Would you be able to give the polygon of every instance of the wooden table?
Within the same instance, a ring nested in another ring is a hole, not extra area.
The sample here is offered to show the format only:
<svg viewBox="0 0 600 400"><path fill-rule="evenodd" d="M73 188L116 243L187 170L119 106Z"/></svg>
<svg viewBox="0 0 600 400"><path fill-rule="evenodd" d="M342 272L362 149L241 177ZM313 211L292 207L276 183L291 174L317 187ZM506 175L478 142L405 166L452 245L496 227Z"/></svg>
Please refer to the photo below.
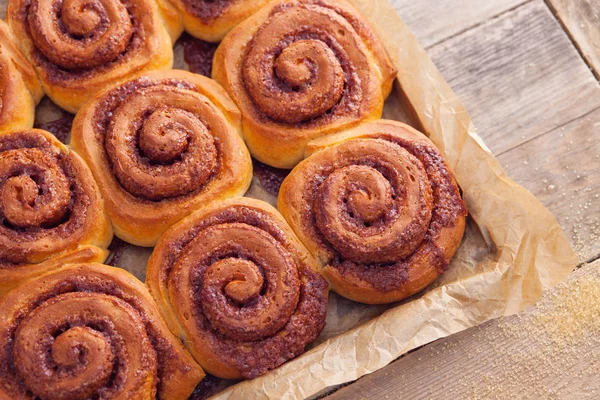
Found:
<svg viewBox="0 0 600 400"><path fill-rule="evenodd" d="M600 114L600 0L493 0L393 0L396 9L411 28L468 110L480 135L514 180L528 189L555 215L580 258L580 268L566 285L555 289L537 308L512 317L490 322L423 347L397 360L385 368L325 396L327 400L375 398L379 399L512 398L600 398L599 365L600 341L586 336L591 332L600 335L600 284ZM574 299L563 297L565 291L579 293Z"/></svg>
<svg viewBox="0 0 600 400"><path fill-rule="evenodd" d="M392 0L398 12L411 28L468 110L479 133L513 179L531 191L555 215L580 258L581 264L567 285L554 289L537 308L512 317L493 321L420 348L402 357L383 369L321 396L328 400L373 398L378 399L548 398L567 399L600 398L600 208L600 12L600 0Z"/></svg>

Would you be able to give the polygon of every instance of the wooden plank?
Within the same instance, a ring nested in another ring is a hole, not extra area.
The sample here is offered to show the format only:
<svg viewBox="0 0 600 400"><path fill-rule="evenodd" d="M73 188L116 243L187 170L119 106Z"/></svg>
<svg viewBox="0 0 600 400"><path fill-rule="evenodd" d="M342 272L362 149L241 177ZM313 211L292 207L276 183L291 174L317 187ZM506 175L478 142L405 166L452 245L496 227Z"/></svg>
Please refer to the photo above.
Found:
<svg viewBox="0 0 600 400"><path fill-rule="evenodd" d="M489 19L528 1L526 0L498 0L492 1L470 0L422 0L418 1L410 0L391 0L396 10L408 25L424 47L426 48L469 29Z"/></svg>
<svg viewBox="0 0 600 400"><path fill-rule="evenodd" d="M532 192L554 215L563 228L573 247L583 262L597 258L600 254L600 108L572 122L534 139L498 157L509 176Z"/></svg>
<svg viewBox="0 0 600 400"><path fill-rule="evenodd" d="M507 399L511 398L528 399L595 399L600 395L600 382L597 378L600 359L600 261L582 267L567 282L552 289L536 307L518 315L493 321L441 340L405 356L383 369L365 377L327 397L326 400L375 398L380 399L437 399L456 398Z"/></svg>
<svg viewBox="0 0 600 400"><path fill-rule="evenodd" d="M501 155L498 158L510 176L530 190L557 218L582 261L597 258L600 253L600 164L600 108L590 113ZM510 366L497 352L481 354L481 349L499 332L497 321L441 341L441 348L437 342L417 350L386 368L347 387L327 399L380 398L446 398L451 395L461 398L493 398L489 391L500 382L492 380L497 373ZM471 364L472 358L484 357L477 367L468 371L470 375L455 375L449 371L460 370ZM499 353L518 347L518 341L508 338ZM578 387L586 383L584 377L567 376L567 381ZM474 332L483 332L473 344L468 341ZM545 392L532 392L531 398L544 398ZM433 392L429 392L428 379L435 380ZM514 317L506 320L510 324L522 317ZM555 377L546 377L543 382L552 382ZM487 370L487 363L493 365L493 370ZM412 392L416 387L422 387L421 391ZM600 269L600 261L596 261L594 265ZM600 350L599 346L594 349L596 355ZM441 368L437 362L446 366Z"/></svg>
<svg viewBox="0 0 600 400"><path fill-rule="evenodd" d="M567 30L579 49L582 55L593 69L597 77L600 79L600 2L597 0L547 0L547 2L557 17Z"/></svg>
<svg viewBox="0 0 600 400"><path fill-rule="evenodd" d="M600 87L567 36L542 0L536 0L527 4L430 49L429 53L444 76L467 108L479 133L494 153L498 154L579 117L600 106Z"/></svg>

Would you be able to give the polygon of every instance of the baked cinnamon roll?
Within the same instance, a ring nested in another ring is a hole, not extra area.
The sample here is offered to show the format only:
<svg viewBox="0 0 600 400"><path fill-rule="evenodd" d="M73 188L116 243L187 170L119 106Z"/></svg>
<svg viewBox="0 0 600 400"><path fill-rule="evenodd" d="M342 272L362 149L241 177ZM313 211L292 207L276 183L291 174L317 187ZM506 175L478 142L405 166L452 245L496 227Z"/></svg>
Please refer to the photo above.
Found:
<svg viewBox="0 0 600 400"><path fill-rule="evenodd" d="M33 127L35 114L35 106L42 98L43 92L34 70L27 60L16 47L6 24L0 20L0 133L8 132L12 130L27 129Z"/></svg>
<svg viewBox="0 0 600 400"><path fill-rule="evenodd" d="M330 281L333 290L350 299L369 304L387 303L400 300L421 291L446 270L463 237L467 210L452 172L441 153L425 135L400 122L381 120L335 135L314 140L307 147L308 158L298 165L282 184L278 200L278 208L294 230L320 264L323 275Z"/></svg>
<svg viewBox="0 0 600 400"><path fill-rule="evenodd" d="M181 13L183 20L183 24L186 31L195 37L210 42L217 42L221 41L225 34L238 24L272 0L170 0L171 4ZM159 0L165 2L169 0Z"/></svg>
<svg viewBox="0 0 600 400"><path fill-rule="evenodd" d="M280 168L291 168L303 158L305 144L312 139L356 125L360 122L379 118L396 74L396 70L380 41L357 10L344 1L320 0L273 1L232 30L225 38L215 54L213 66L213 78L223 85L242 111L245 139L253 156L263 163Z"/></svg>
<svg viewBox="0 0 600 400"><path fill-rule="evenodd" d="M172 41L163 23L156 2L149 0L8 0L7 22L26 56L36 70L46 93L55 103L74 114L92 96L103 89L151 70L171 68L173 62Z"/></svg>
<svg viewBox="0 0 600 400"><path fill-rule="evenodd" d="M142 246L153 246L164 231L183 217L213 201L243 195L249 187L252 177L251 159L241 137L241 127L239 111L221 87L210 79L184 71L173 70L165 72L156 72L131 80L106 91L93 99L77 114L72 129L71 144L91 167L106 203L107 212L113 223L116 235L127 242Z"/></svg>
<svg viewBox="0 0 600 400"><path fill-rule="evenodd" d="M325 325L328 285L316 270L315 262L276 210L262 201L244 198L225 201L193 214L168 230L158 243L148 263L146 282L173 332L180 337L203 368L213 375L229 379L252 378L261 375L303 352L306 345L316 338Z"/></svg>
<svg viewBox="0 0 600 400"><path fill-rule="evenodd" d="M186 399L205 374L183 346L169 331L144 285L126 271L98 264L76 264L37 278L15 289L0 301L0 399L25 399L70 400L98 398L105 399Z"/></svg>
<svg viewBox="0 0 600 400"><path fill-rule="evenodd" d="M25 131L14 132L0 136L0 296L21 282L60 266L66 256L69 261L103 261L107 254L106 249L112 238L112 228L104 210L103 202L91 172L82 159L48 132L34 129Z"/></svg>

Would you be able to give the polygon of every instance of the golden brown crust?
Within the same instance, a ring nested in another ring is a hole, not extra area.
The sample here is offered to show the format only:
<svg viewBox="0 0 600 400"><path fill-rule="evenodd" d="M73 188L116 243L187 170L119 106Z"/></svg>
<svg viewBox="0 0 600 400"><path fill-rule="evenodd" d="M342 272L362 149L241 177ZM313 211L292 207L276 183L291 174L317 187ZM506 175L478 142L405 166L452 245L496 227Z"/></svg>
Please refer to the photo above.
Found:
<svg viewBox="0 0 600 400"><path fill-rule="evenodd" d="M278 208L297 234L321 265L323 274L330 282L334 291L353 300L371 304L387 303L403 299L422 290L445 271L462 239L467 211L454 176L442 155L425 135L400 122L382 120L313 141L307 145L307 158L295 168L282 184L278 200Z"/></svg>
<svg viewBox="0 0 600 400"><path fill-rule="evenodd" d="M105 261L108 256L109 250L90 245L78 246L75 250L70 251L66 251L56 256L36 264L26 264L0 263L0 299L15 287L25 282L61 268L68 264L83 263L101 263Z"/></svg>
<svg viewBox="0 0 600 400"><path fill-rule="evenodd" d="M35 129L13 132L0 136L0 283L0 294L24 280L56 267L56 262L44 262L58 255L65 256L73 253L87 245L97 246L102 249L88 250L95 254L82 259L103 260L104 250L112 239L112 228L104 210L104 204L90 170L82 159L48 132Z"/></svg>
<svg viewBox="0 0 600 400"><path fill-rule="evenodd" d="M156 0L161 18L168 32L172 42L174 44L177 40L184 30L183 22L183 18L175 6L168 0Z"/></svg>
<svg viewBox="0 0 600 400"><path fill-rule="evenodd" d="M302 159L305 144L312 139L356 125L361 122L379 118L396 74L396 70L381 43L357 10L344 1L316 0L273 1L232 30L225 38L215 54L213 66L213 78L223 85L240 108L243 114L244 136L253 156L266 164L281 168L291 168Z"/></svg>
<svg viewBox="0 0 600 400"><path fill-rule="evenodd" d="M181 14L185 30L193 36L200 39L210 42L219 42L234 27L257 11L272 0L222 0L218 1L210 0L170 0L173 5Z"/></svg>
<svg viewBox="0 0 600 400"><path fill-rule="evenodd" d="M0 133L8 132L12 130L27 129L33 126L35 114L35 107L43 95L42 89L33 68L19 50L15 46L7 25L0 19Z"/></svg>
<svg viewBox="0 0 600 400"><path fill-rule="evenodd" d="M77 399L94 398L101 394L103 398L154 399L186 399L205 375L183 346L169 331L145 286L126 271L98 264L75 264L33 280L15 289L0 301L0 399L30 398Z"/></svg>
<svg viewBox="0 0 600 400"><path fill-rule="evenodd" d="M153 246L164 231L185 216L215 200L244 195L253 177L251 159L241 137L240 113L221 87L210 79L184 71L173 70L166 72L154 72L103 92L86 105L76 116L72 129L71 144L91 167L105 201L107 212L113 223L116 235L128 242L143 246Z"/></svg>
<svg viewBox="0 0 600 400"><path fill-rule="evenodd" d="M306 345L317 337L325 324L328 285L316 271L316 263L276 210L265 202L247 198L237 198L215 204L182 220L162 236L148 263L146 282L173 332L180 337L206 371L217 376L230 379L251 378L261 375L303 352Z"/></svg>
<svg viewBox="0 0 600 400"><path fill-rule="evenodd" d="M96 93L110 86L152 70L172 68L173 59L172 44L168 31L163 24L157 3L150 0L127 0L123 2L111 0L10 0L7 9L7 21L21 48L35 69L47 95L61 107L73 113L77 112L82 105ZM173 35L177 29L169 28Z"/></svg>

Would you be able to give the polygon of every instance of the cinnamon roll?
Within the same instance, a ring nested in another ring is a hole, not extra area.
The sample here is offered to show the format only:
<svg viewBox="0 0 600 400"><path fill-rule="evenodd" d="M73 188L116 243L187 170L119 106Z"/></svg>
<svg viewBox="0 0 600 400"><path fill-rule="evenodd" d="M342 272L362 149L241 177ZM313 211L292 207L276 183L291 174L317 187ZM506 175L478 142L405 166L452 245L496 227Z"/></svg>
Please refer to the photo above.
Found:
<svg viewBox="0 0 600 400"><path fill-rule="evenodd" d="M210 42L217 42L221 41L227 32L272 0L221 0L217 1L211 0L169 0L180 13L181 13L185 30L193 36L200 39Z"/></svg>
<svg viewBox="0 0 600 400"><path fill-rule="evenodd" d="M8 0L7 19L9 27L18 40L25 55L35 68L47 95L62 108L74 113L97 92L112 85L151 70L171 68L173 63L172 41L162 21L156 1L150 0Z"/></svg>
<svg viewBox="0 0 600 400"><path fill-rule="evenodd" d="M276 210L262 201L245 198L228 200L193 214L168 230L158 243L148 263L146 282L173 332L183 340L192 354L204 369L214 375L229 379L252 378L261 375L303 352L306 345L316 338L325 325L328 285L316 270L315 262Z"/></svg>
<svg viewBox="0 0 600 400"><path fill-rule="evenodd" d="M240 134L241 126L239 111L221 87L210 79L184 71L173 70L166 72L156 72L131 80L106 91L93 99L77 114L72 129L71 144L91 167L106 203L107 212L112 221L117 236L130 243L143 246L153 246L164 231L183 217L213 201L243 195L249 187L252 177L252 162Z"/></svg>
<svg viewBox="0 0 600 400"><path fill-rule="evenodd" d="M43 92L34 70L27 60L16 47L6 24L0 20L0 133L7 132L12 130L27 129L33 127L35 114L35 106L42 98Z"/></svg>
<svg viewBox="0 0 600 400"><path fill-rule="evenodd" d="M400 122L381 120L335 135L318 139L310 143L307 148L308 158L299 164L282 184L278 200L278 208L300 238L322 266L322 273L330 282L334 291L352 300L372 304L387 303L400 300L421 291L446 270L463 237L467 210L452 172L441 153L425 135Z"/></svg>
<svg viewBox="0 0 600 400"><path fill-rule="evenodd" d="M390 92L396 71L382 44L356 9L343 0L294 0L272 2L230 32L225 38L215 54L213 66L213 78L223 85L242 111L245 139L253 156L262 162L277 168L291 168L303 158L305 144L312 139L356 125L362 121L377 119L381 116L384 101Z"/></svg>
<svg viewBox="0 0 600 400"><path fill-rule="evenodd" d="M14 132L0 136L0 296L21 282L60 266L62 261L53 257L67 257L70 261L103 261L106 256L106 249L112 238L112 228L104 210L104 206L91 172L80 157L46 131L32 129L26 131Z"/></svg>
<svg viewBox="0 0 600 400"><path fill-rule="evenodd" d="M145 286L124 270L97 264L76 264L40 277L17 288L0 301L0 399L45 399L49 400L106 399L186 399L205 374L183 346L169 331Z"/></svg>

